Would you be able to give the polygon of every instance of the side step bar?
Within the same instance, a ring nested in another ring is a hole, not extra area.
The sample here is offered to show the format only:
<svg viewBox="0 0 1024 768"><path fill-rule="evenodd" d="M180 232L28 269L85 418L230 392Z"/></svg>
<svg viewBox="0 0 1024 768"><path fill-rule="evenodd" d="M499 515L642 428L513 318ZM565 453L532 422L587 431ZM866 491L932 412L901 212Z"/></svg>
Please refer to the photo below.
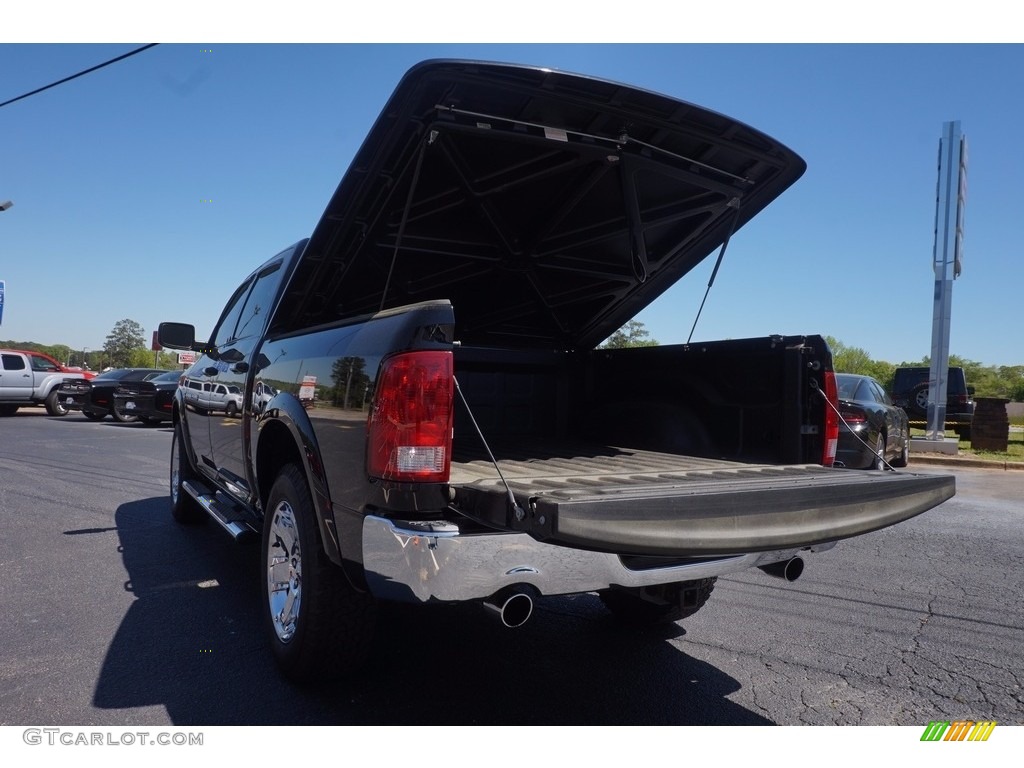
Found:
<svg viewBox="0 0 1024 768"><path fill-rule="evenodd" d="M237 508L217 498L215 494L208 491L193 481L183 481L182 487L233 539L238 540L244 537L257 532L245 519Z"/></svg>

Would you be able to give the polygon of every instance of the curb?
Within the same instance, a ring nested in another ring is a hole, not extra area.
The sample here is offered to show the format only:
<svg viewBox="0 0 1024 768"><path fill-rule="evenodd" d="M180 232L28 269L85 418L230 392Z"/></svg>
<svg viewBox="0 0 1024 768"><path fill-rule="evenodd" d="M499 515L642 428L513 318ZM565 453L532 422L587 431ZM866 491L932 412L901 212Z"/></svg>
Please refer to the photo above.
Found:
<svg viewBox="0 0 1024 768"><path fill-rule="evenodd" d="M1024 470L1024 462L1018 462L956 457L937 454L918 454L910 453L909 469L916 464L932 465L936 466L995 469L1011 471L1016 470Z"/></svg>

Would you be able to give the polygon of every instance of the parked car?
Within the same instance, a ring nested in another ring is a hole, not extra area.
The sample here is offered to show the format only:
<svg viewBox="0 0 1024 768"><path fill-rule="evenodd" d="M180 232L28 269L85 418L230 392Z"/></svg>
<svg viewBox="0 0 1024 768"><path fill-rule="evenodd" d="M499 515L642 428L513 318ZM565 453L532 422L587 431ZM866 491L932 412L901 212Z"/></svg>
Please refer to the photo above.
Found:
<svg viewBox="0 0 1024 768"><path fill-rule="evenodd" d="M53 365L44 360L40 364L32 351L1 349L0 354L0 416L13 416L20 407L44 405L50 416L64 416L67 412L59 398L59 389L62 383L70 379L83 380L83 373L61 370L59 364Z"/></svg>
<svg viewBox="0 0 1024 768"><path fill-rule="evenodd" d="M854 468L884 469L886 461L894 467L906 467L908 463L909 443L909 425L907 415L903 409L895 405L880 383L871 376L837 373L836 378L841 419L836 462Z"/></svg>
<svg viewBox="0 0 1024 768"><path fill-rule="evenodd" d="M215 382L205 382L191 378L186 375L181 383L184 389L186 405L203 412L212 412L223 411L227 416L232 417L237 415L241 412L243 395L240 388L236 385L227 385Z"/></svg>
<svg viewBox="0 0 1024 768"><path fill-rule="evenodd" d="M115 407L115 392L122 383L133 381L146 381L168 372L164 369L134 368L124 368L107 371L90 380L65 381L60 387L59 396L61 403L69 410L80 410L90 420L100 420L109 415L122 422L134 422L137 417L131 413L119 412Z"/></svg>
<svg viewBox="0 0 1024 768"><path fill-rule="evenodd" d="M912 425L924 428L926 424L929 393L930 368L926 366L897 368L894 373L892 395L894 403L905 410ZM948 367L944 429L956 432L961 439L970 440L975 404L973 400L974 387L967 385L965 373L962 367Z"/></svg>
<svg viewBox="0 0 1024 768"><path fill-rule="evenodd" d="M172 370L147 380L122 381L114 392L115 412L128 416L134 415L143 424L151 424L172 420L172 406L175 392L178 388L181 377L181 370Z"/></svg>

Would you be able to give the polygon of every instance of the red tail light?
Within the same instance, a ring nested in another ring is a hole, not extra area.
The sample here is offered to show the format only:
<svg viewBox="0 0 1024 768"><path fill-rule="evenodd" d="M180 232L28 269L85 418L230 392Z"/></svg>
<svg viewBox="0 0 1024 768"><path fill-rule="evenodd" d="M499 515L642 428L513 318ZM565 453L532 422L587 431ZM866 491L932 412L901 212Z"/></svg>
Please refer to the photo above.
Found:
<svg viewBox="0 0 1024 768"><path fill-rule="evenodd" d="M863 410L850 407L840 407L840 414L847 423L852 425L866 422L866 415Z"/></svg>
<svg viewBox="0 0 1024 768"><path fill-rule="evenodd" d="M453 396L454 391L452 354L448 351L421 351L396 355L383 362L368 423L368 471L371 476L396 481L446 482L449 478L452 440Z"/></svg>
<svg viewBox="0 0 1024 768"><path fill-rule="evenodd" d="M824 393L829 403L825 403L823 446L821 464L826 467L834 465L837 449L839 430L839 421L837 413L838 403L838 394L834 371L824 371Z"/></svg>

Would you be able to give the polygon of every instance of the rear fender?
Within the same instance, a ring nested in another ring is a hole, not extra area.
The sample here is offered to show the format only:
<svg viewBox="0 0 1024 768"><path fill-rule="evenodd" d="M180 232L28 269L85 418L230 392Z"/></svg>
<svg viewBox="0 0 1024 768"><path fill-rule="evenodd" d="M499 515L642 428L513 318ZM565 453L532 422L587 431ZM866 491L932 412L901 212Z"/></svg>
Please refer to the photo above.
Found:
<svg viewBox="0 0 1024 768"><path fill-rule="evenodd" d="M344 553L335 525L332 506L320 448L311 420L301 402L291 393L279 392L267 404L262 414L258 416L254 433L254 460L255 484L262 509L281 466L292 461L299 463L307 479L312 497L325 552L332 562L344 568L354 586L362 588L362 580L356 567L346 567L346 562L355 560L356 552Z"/></svg>

